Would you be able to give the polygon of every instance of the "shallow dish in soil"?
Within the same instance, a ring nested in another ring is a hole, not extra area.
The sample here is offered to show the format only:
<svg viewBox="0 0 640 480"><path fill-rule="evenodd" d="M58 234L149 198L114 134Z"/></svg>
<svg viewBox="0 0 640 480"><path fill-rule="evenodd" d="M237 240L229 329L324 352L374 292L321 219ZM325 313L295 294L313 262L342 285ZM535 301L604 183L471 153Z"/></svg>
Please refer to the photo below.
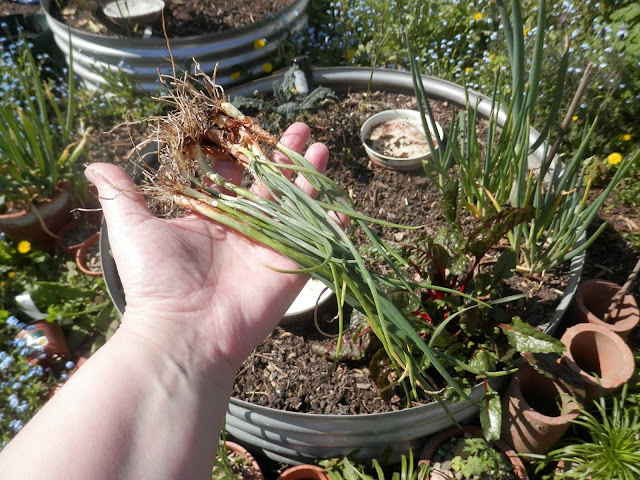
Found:
<svg viewBox="0 0 640 480"><path fill-rule="evenodd" d="M412 170L420 167L423 161L429 160L431 156L430 146L424 131L421 115L418 111L406 109L394 109L380 112L372 116L363 124L360 132L363 145L370 159L376 164L383 167L403 171ZM431 139L436 149L438 148L438 138L444 139L443 129L439 123L435 122L435 126L430 124Z"/></svg>
<svg viewBox="0 0 640 480"><path fill-rule="evenodd" d="M285 324L294 321L300 320L312 314L316 309L330 298L334 294L331 290L318 280L311 278L305 285L300 293L296 298L285 314L281 324Z"/></svg>
<svg viewBox="0 0 640 480"><path fill-rule="evenodd" d="M103 8L103 12L108 19L117 25L124 26L131 24L148 25L152 25L157 23L161 20L162 14L165 5L163 0L119 0L107 3Z"/></svg>

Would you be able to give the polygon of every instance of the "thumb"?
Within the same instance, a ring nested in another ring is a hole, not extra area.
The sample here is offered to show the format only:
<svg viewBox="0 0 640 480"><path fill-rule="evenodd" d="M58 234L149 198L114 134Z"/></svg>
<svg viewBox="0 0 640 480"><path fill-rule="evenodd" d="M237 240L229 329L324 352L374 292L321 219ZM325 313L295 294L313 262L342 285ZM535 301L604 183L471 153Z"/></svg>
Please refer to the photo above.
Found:
<svg viewBox="0 0 640 480"><path fill-rule="evenodd" d="M129 231L134 226L154 217L153 213L148 208L140 190L122 168L113 164L95 163L88 166L85 171L86 178L95 185L98 191L98 195L108 227L114 238Z"/></svg>

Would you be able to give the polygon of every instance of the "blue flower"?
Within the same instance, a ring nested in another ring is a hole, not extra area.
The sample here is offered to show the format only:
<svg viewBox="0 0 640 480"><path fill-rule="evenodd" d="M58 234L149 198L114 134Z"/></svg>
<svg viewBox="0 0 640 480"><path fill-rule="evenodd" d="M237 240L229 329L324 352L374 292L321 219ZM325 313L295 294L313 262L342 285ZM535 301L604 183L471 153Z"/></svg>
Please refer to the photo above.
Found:
<svg viewBox="0 0 640 480"><path fill-rule="evenodd" d="M15 360L14 357L10 356L5 357L0 363L0 371L7 369L9 366L13 364Z"/></svg>
<svg viewBox="0 0 640 480"><path fill-rule="evenodd" d="M19 323L19 320L14 316L10 316L6 319L5 323L9 326L13 327L17 327Z"/></svg>
<svg viewBox="0 0 640 480"><path fill-rule="evenodd" d="M8 403L11 408L16 409L19 404L19 399L17 395L18 394L12 393L8 398Z"/></svg>
<svg viewBox="0 0 640 480"><path fill-rule="evenodd" d="M13 419L9 424L9 428L15 432L16 432L20 431L23 427L24 425L22 421L17 419Z"/></svg>

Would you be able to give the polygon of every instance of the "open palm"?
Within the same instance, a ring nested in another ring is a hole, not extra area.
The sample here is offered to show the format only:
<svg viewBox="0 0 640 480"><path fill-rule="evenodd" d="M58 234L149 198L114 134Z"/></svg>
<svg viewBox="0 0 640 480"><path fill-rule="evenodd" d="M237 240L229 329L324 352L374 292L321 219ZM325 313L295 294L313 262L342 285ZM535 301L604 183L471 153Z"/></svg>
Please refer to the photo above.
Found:
<svg viewBox="0 0 640 480"><path fill-rule="evenodd" d="M137 314L125 316L124 328L129 328L156 343L164 345L178 337L187 339L193 348L214 349L226 356L233 365L238 365L246 356L275 326L304 284L305 276L278 273L268 267L290 269L295 267L291 262L270 249L257 244L204 217L192 215L177 219L159 219L150 212L142 196L122 168L108 164L94 164L87 168L87 176L97 187L109 231L110 243L126 296L127 311ZM308 126L299 123L290 126L281 141L296 151L301 151L309 137ZM328 154L325 146L317 144L308 149L306 157L320 172L325 170ZM231 178L240 176L240 166L222 173ZM300 178L296 181L302 189L313 195L313 190ZM134 325L125 323L128 317L136 319ZM257 186L253 190L263 194Z"/></svg>

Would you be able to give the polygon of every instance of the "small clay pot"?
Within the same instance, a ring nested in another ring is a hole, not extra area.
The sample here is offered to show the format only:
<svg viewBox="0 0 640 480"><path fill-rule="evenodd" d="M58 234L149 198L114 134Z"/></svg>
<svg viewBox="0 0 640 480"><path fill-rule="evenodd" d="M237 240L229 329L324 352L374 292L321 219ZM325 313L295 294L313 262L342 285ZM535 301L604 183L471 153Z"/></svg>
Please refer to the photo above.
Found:
<svg viewBox="0 0 640 480"><path fill-rule="evenodd" d="M75 257L76 252L84 242L85 242L96 232L100 229L101 216L101 212L90 212L76 218L66 225L57 233L56 244L61 250Z"/></svg>
<svg viewBox="0 0 640 480"><path fill-rule="evenodd" d="M241 445L237 443L229 441L225 441L225 444L227 451L246 458L249 462L251 466L254 473L252 480L264 480L264 475L260 466L256 460L250 452L245 448Z"/></svg>
<svg viewBox="0 0 640 480"><path fill-rule="evenodd" d="M29 324L25 328L18 332L17 336L25 340L28 346L32 347L35 353L44 352L44 362L51 362L56 356L63 357L68 357L70 353L62 328L57 323L44 320L38 320ZM41 360L34 356L34 363Z"/></svg>
<svg viewBox="0 0 640 480"><path fill-rule="evenodd" d="M55 193L50 200L28 210L5 214L0 214L0 231L4 232L7 237L17 242L25 240L42 249L49 250L55 246L55 236L62 227L71 221L71 196L67 188L63 188Z"/></svg>
<svg viewBox="0 0 640 480"><path fill-rule="evenodd" d="M567 431L571 425L571 421L577 418L580 405L571 395L568 388L562 383L537 372L531 365L525 364L517 370L502 398L503 409L502 428L502 438L511 445L518 454L526 453L543 454L549 451L555 444Z"/></svg>
<svg viewBox="0 0 640 480"><path fill-rule="evenodd" d="M98 231L81 244L79 248L77 249L75 258L78 268L85 274L93 276L102 276L102 271L101 264L99 269L90 268L87 262L90 258L89 253L96 245L98 243L100 236L100 232Z"/></svg>
<svg viewBox="0 0 640 480"><path fill-rule="evenodd" d="M620 291L621 287L615 283L599 279L588 279L579 285L575 295L571 311L572 317L575 323L587 322L602 326L616 333L625 339L631 330L637 326L640 321L640 311L633 294L625 294L617 309L613 313L608 321L604 321L605 316L611 306L614 296Z"/></svg>
<svg viewBox="0 0 640 480"><path fill-rule="evenodd" d="M438 447L452 437L457 436L461 436L467 432L475 436L484 438L482 430L478 425L464 425L460 427L454 427L443 431L431 437L420 453L419 465L423 464L430 465ZM495 440L491 442L493 446L504 454L513 466L513 473L516 478L520 480L528 480L529 476L523 462L516 452L505 442L501 440Z"/></svg>
<svg viewBox="0 0 640 480"><path fill-rule="evenodd" d="M598 397L600 392L604 395L608 395L629 381L634 371L635 365L634 357L630 348L620 336L604 326L588 323L580 323L567 329L560 340L567 346L564 360L567 366L579 374L585 384L586 396L586 401L589 402Z"/></svg>
<svg viewBox="0 0 640 480"><path fill-rule="evenodd" d="M278 478L278 480L330 480L330 476L324 468L317 465L308 464L304 464L288 468L282 472Z"/></svg>

